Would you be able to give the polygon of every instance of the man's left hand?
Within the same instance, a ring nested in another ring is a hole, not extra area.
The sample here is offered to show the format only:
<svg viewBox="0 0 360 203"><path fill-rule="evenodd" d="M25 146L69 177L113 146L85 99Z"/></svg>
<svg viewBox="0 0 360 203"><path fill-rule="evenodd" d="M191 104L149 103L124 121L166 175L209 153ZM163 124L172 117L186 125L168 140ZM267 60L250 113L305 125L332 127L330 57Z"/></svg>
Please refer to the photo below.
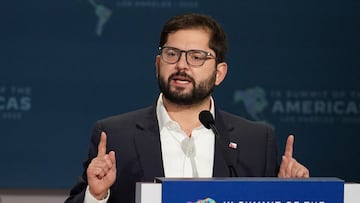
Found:
<svg viewBox="0 0 360 203"><path fill-rule="evenodd" d="M286 143L285 152L283 156L282 157L282 161L280 167L280 169L278 175L279 178L308 178L309 176L309 170L303 165L296 161L297 160L293 158L293 151L294 137L293 135L289 135L289 136Z"/></svg>

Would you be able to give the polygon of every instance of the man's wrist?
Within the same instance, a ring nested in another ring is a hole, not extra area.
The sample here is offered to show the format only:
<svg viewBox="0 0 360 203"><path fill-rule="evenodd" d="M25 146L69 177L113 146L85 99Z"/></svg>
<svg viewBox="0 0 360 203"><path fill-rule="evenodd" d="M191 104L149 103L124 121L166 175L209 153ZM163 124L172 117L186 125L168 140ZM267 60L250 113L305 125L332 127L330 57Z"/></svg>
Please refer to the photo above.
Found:
<svg viewBox="0 0 360 203"><path fill-rule="evenodd" d="M89 185L88 187L89 191L92 196L96 199L98 200L102 200L106 199L108 195L108 191L103 192L105 193L95 194L91 189Z"/></svg>
<svg viewBox="0 0 360 203"><path fill-rule="evenodd" d="M110 194L110 190L108 189L105 193L100 195L96 195L96 196L91 193L90 190L89 186L87 186L85 194L84 203L106 203L108 201Z"/></svg>

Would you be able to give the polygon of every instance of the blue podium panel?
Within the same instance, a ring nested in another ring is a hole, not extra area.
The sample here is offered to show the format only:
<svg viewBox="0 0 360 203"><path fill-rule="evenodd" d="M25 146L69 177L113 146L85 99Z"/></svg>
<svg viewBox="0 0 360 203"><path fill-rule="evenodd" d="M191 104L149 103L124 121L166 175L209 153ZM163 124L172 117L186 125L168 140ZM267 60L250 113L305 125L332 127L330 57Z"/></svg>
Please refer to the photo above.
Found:
<svg viewBox="0 0 360 203"><path fill-rule="evenodd" d="M162 203L342 203L344 198L344 181L337 178L320 178L298 179L261 178L236 178L186 179L164 178L157 178L158 181L162 183Z"/></svg>

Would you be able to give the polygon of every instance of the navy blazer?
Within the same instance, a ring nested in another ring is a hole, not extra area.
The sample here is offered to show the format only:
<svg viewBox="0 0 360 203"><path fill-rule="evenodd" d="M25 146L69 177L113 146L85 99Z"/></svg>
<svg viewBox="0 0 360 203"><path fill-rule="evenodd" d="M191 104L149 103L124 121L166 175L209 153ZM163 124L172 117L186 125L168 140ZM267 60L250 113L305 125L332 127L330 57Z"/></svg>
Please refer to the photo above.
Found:
<svg viewBox="0 0 360 203"><path fill-rule="evenodd" d="M107 136L107 151L115 151L116 156L117 172L116 181L110 189L111 193L108 203L135 203L135 186L136 182L153 182L155 177L164 177L164 173L161 148L159 128L156 113L156 105L143 109L107 118L96 122L93 131L89 151L88 158L84 163L84 172L78 183L73 187L68 198L64 203L83 203L85 191L87 184L86 169L90 162L97 154L98 145L102 131L106 132ZM213 177L229 177L229 170L223 155L220 149L220 143L222 143L235 167L237 172L240 177L272 177L277 175L279 167L277 159L277 148L273 130L270 126L260 123L249 121L238 116L216 109L215 116L215 124L220 135L221 142L216 138L215 147L213 173ZM237 143L236 149L232 148L228 146L230 142Z"/></svg>

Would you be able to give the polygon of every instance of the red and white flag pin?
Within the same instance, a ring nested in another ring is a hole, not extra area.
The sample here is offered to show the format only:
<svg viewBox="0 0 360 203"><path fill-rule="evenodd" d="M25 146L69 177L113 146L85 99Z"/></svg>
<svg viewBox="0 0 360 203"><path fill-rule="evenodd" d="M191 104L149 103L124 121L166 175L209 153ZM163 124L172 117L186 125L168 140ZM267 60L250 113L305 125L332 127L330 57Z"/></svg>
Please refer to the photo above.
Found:
<svg viewBox="0 0 360 203"><path fill-rule="evenodd" d="M229 144L230 149L231 148L236 149L237 147L237 143L231 142Z"/></svg>

